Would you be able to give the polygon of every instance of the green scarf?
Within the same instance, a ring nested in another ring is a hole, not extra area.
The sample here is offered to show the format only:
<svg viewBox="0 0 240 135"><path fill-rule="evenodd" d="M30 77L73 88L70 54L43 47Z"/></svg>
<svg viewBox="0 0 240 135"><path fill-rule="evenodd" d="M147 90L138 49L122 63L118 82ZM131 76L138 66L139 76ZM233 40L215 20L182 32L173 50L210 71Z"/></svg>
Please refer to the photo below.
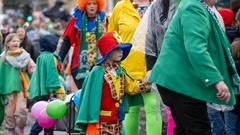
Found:
<svg viewBox="0 0 240 135"><path fill-rule="evenodd" d="M240 94L240 79L235 66L235 63L232 57L230 46L230 44L223 29L222 28L220 23L219 20L218 20L216 15L212 9L204 2L202 2L204 6L207 10L213 19L216 27L219 27L217 28L220 38L221 36L222 42L221 46L222 45L225 51L227 66L228 66L229 76L230 74L232 84L235 94Z"/></svg>
<svg viewBox="0 0 240 135"><path fill-rule="evenodd" d="M86 76L89 72L91 67L89 66L88 61L88 48L87 35L89 31L88 30L87 21L88 23L88 18L85 12L83 15L83 22L81 34L81 40L79 54L79 58L78 73L76 77L77 80L85 78ZM100 38L102 34L101 21L100 16L97 14L95 21L96 27L95 33L96 35L96 40ZM96 48L96 52L98 52L97 50L97 46ZM97 61L97 58L96 59Z"/></svg>

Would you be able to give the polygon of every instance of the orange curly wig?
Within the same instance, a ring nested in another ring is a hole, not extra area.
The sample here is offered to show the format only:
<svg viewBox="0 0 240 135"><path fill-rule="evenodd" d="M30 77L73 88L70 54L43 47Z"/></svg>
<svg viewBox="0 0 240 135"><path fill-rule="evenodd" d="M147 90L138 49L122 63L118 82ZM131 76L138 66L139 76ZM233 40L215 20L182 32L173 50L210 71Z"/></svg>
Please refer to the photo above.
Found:
<svg viewBox="0 0 240 135"><path fill-rule="evenodd" d="M86 9L86 7L88 3L90 0L77 0L77 6L83 11L87 10ZM96 0L98 7L98 11L102 11L105 7L106 0Z"/></svg>

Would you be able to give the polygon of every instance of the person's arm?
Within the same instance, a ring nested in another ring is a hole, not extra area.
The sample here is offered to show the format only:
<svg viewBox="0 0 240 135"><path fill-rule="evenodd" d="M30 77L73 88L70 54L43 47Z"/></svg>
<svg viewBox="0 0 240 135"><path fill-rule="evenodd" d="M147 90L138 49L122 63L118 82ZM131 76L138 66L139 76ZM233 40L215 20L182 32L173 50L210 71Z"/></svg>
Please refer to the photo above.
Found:
<svg viewBox="0 0 240 135"><path fill-rule="evenodd" d="M146 59L147 67L147 71L151 70L156 61L158 56L157 47L156 30L154 30L158 27L154 24L156 24L156 16L154 14L155 8L154 4L151 8L150 15L148 21L148 28L146 38L145 45Z"/></svg>
<svg viewBox="0 0 240 135"><path fill-rule="evenodd" d="M28 63L27 69L28 73L32 74L35 70L36 66L35 62L30 58L29 65Z"/></svg>
<svg viewBox="0 0 240 135"><path fill-rule="evenodd" d="M65 61L64 60L67 54L69 49L70 49L71 45L70 41L68 36L64 37L63 38L63 42L62 42L60 50L59 55L61 59L61 61Z"/></svg>
<svg viewBox="0 0 240 135"><path fill-rule="evenodd" d="M208 51L208 42L210 31L210 23L207 14L205 14L204 10L196 5L192 5L185 9L184 10L181 19L181 24L183 33L184 47L194 71L199 78L200 79L204 82L205 86L208 87L214 85L224 79L223 78L223 77L216 67ZM221 46L217 44L216 44L216 46Z"/></svg>
<svg viewBox="0 0 240 135"><path fill-rule="evenodd" d="M75 22L76 22L75 18L72 17L68 23L65 30L63 34L63 41L60 49L59 56L61 57L61 61L63 61L69 50L72 45L74 45L74 41L76 40L77 30L75 26Z"/></svg>

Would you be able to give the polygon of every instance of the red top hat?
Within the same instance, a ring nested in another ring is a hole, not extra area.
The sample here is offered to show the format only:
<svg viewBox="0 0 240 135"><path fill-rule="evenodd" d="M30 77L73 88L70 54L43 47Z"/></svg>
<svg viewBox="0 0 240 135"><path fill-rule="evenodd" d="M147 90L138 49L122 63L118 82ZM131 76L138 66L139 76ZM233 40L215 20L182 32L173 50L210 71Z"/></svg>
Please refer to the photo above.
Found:
<svg viewBox="0 0 240 135"><path fill-rule="evenodd" d="M123 56L121 60L124 60L128 55L132 46L130 43L122 43L122 38L117 34L119 33L113 32L107 32L109 33L105 33L97 42L97 45L99 49L101 54L103 57L99 60L97 64L101 64L108 56L114 49L119 48L123 50Z"/></svg>

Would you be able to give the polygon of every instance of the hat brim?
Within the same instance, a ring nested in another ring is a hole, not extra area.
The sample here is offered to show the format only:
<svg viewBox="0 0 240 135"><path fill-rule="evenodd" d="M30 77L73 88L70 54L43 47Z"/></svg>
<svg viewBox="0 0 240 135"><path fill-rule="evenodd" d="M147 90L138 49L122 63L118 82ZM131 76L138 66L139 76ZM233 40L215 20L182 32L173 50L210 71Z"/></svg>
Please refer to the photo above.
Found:
<svg viewBox="0 0 240 135"><path fill-rule="evenodd" d="M115 49L119 48L123 50L123 55L121 59L121 61L125 59L128 55L131 49L132 45L131 43L121 43L123 44L118 44L117 46L113 48L106 54L97 62L97 66L98 65L104 62L111 52Z"/></svg>

